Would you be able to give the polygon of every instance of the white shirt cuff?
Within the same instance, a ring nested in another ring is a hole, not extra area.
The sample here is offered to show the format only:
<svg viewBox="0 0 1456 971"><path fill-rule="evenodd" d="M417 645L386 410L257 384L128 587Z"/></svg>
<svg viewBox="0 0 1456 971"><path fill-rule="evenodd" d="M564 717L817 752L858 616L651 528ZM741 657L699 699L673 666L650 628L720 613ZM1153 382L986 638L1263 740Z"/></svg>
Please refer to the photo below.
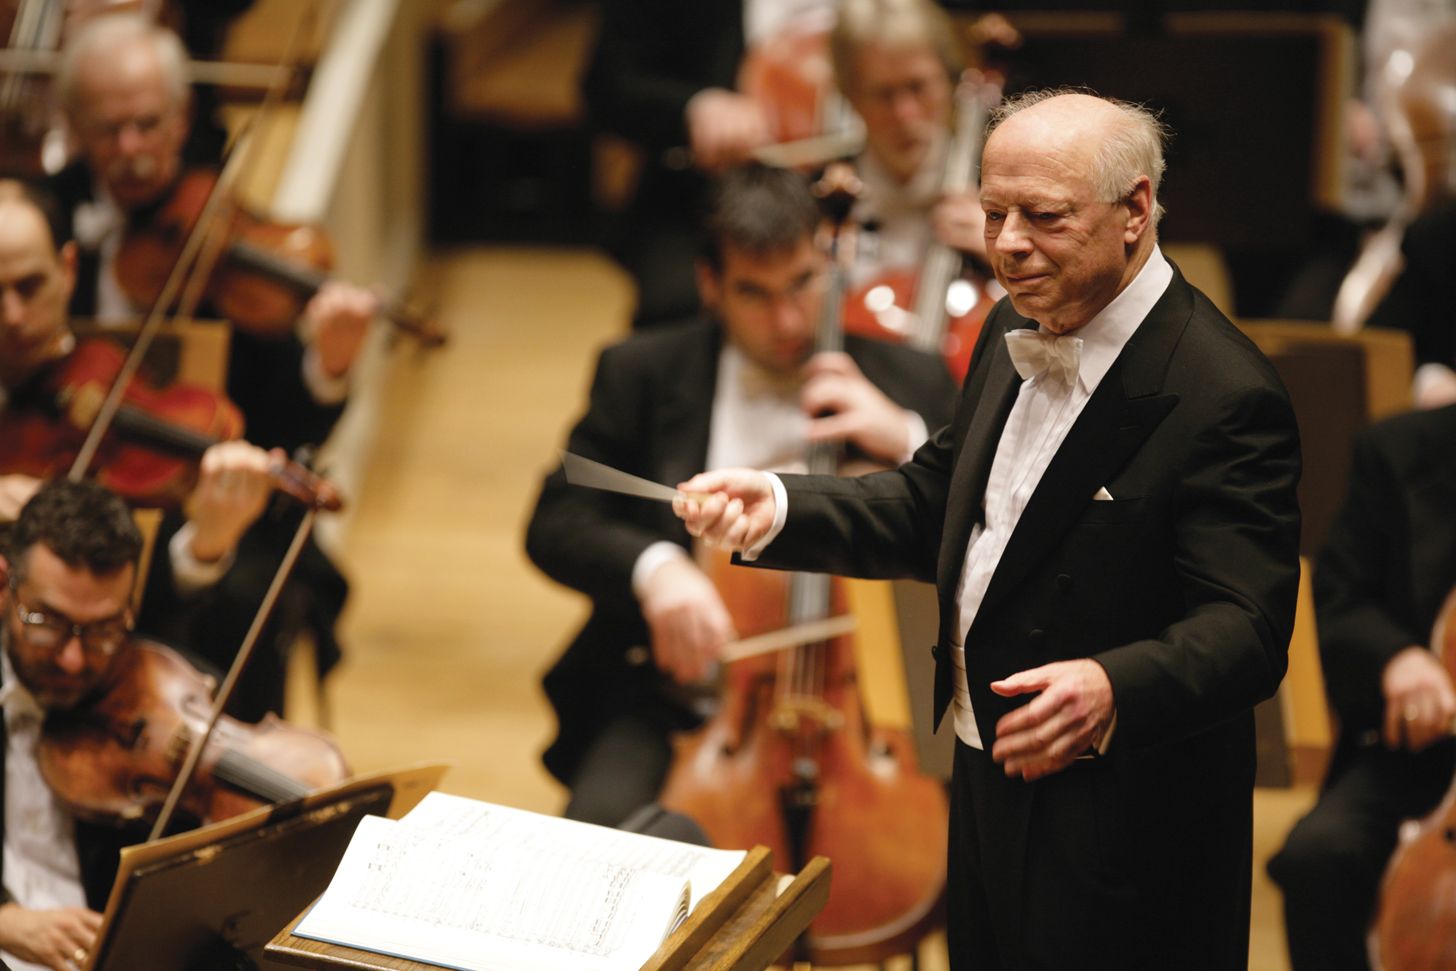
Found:
<svg viewBox="0 0 1456 971"><path fill-rule="evenodd" d="M688 555L684 549L674 542L663 540L650 544L638 557L634 564L631 575L631 586L634 594L641 600L648 579L656 569L667 561L679 558L686 559Z"/></svg>
<svg viewBox="0 0 1456 971"><path fill-rule="evenodd" d="M1450 367L1441 363L1431 362L1419 366L1414 373L1412 391L1416 407L1425 408L1435 407L1456 401L1456 372Z"/></svg>
<svg viewBox="0 0 1456 971"><path fill-rule="evenodd" d="M786 490L780 478L775 473L763 472L768 479L773 492L775 513L773 522L769 530L760 541L742 552L741 559L751 562L756 559L763 551L779 534L785 525L787 513L787 497Z"/></svg>
<svg viewBox="0 0 1456 971"><path fill-rule="evenodd" d="M301 368L303 382L317 404L324 405L339 405L347 399L349 388L349 379L347 374L341 377L334 377L327 374L322 365L321 357L315 346L309 345L305 350Z"/></svg>
<svg viewBox="0 0 1456 971"><path fill-rule="evenodd" d="M929 438L929 431L923 418L919 413L911 409L905 409L908 449L900 459L900 464L908 463L913 457L915 453Z"/></svg>
<svg viewBox="0 0 1456 971"><path fill-rule="evenodd" d="M216 584L233 565L236 551L230 551L215 562L204 562L195 557L191 549L196 530L193 522L187 521L171 538L168 545L175 587L179 595L185 597L194 595Z"/></svg>

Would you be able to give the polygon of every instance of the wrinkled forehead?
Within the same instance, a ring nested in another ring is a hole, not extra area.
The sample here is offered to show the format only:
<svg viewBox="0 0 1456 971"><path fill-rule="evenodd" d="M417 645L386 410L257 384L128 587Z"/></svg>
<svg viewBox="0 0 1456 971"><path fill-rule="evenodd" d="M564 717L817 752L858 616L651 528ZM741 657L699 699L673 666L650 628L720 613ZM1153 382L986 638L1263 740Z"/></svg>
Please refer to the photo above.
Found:
<svg viewBox="0 0 1456 971"><path fill-rule="evenodd" d="M78 66L75 91L77 111L88 115L103 111L113 113L131 110L161 111L173 107L174 96L157 53L149 44L137 42L99 52Z"/></svg>

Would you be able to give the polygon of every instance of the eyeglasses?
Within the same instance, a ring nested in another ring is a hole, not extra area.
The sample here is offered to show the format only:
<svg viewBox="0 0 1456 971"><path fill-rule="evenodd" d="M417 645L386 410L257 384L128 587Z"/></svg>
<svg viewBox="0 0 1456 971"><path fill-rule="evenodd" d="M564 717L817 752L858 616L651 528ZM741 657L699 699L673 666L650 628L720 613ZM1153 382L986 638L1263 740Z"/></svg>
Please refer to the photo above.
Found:
<svg viewBox="0 0 1456 971"><path fill-rule="evenodd" d="M24 638L34 648L53 651L67 644L73 637L78 639L85 650L97 655L109 657L115 653L127 639L131 631L132 623L129 609L120 616L80 625L63 615L30 609L21 604L15 592L15 585L11 584L12 599L18 619L21 621Z"/></svg>

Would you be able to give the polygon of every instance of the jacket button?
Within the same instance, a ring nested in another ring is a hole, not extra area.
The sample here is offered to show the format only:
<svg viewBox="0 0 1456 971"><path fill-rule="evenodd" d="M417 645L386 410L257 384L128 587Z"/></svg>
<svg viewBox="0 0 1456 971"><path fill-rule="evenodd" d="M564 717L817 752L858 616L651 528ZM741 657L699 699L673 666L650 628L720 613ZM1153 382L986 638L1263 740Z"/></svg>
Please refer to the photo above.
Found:
<svg viewBox="0 0 1456 971"><path fill-rule="evenodd" d="M1073 584L1073 579L1071 575L1065 574L1059 574L1056 578L1056 582L1059 590L1063 593L1069 592Z"/></svg>
<svg viewBox="0 0 1456 971"><path fill-rule="evenodd" d="M1040 644L1044 638L1045 634L1044 629L1036 628L1028 632L1028 641L1033 644Z"/></svg>

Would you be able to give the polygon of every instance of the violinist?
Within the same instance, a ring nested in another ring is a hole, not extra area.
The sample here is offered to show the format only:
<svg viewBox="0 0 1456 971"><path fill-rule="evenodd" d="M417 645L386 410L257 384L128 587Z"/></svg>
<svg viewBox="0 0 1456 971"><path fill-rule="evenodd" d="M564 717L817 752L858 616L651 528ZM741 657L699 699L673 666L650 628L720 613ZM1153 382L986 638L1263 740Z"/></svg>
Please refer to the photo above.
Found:
<svg viewBox="0 0 1456 971"><path fill-rule="evenodd" d="M984 219L976 191L941 193L941 182L951 120L953 88L962 68L962 57L946 13L928 0L843 0L830 42L837 84L865 125L866 146L855 167L867 190L851 215L863 227L853 283L861 284L887 270L917 265L932 237L985 263Z"/></svg>
<svg viewBox="0 0 1456 971"><path fill-rule="evenodd" d="M1317 806L1292 829L1282 850L1269 861L1269 873L1282 888L1291 965L1297 971L1367 969L1366 933L1375 910L1381 878L1395 849L1400 822L1431 813L1451 785L1456 766L1456 741L1452 737L1456 698L1449 671L1426 643L1442 605L1456 579L1456 405L1392 417L1365 430L1356 441L1347 498L1315 564L1314 589L1321 657L1329 700L1338 717L1341 731Z"/></svg>
<svg viewBox="0 0 1456 971"><path fill-rule="evenodd" d="M703 317L639 335L602 352L586 412L569 435L569 450L659 481L751 457L770 465L801 460L809 440L841 440L859 455L881 463L899 463L947 419L955 389L934 357L889 344L846 337L847 354L809 356L823 297L825 258L813 240L820 213L802 178L789 171L750 166L725 173L715 185L697 277L706 311ZM545 689L559 717L559 734L544 756L547 768L572 790L567 816L612 826L656 797L670 763L669 733L694 726L699 717L667 688L672 682L691 683L703 676L732 632L721 598L689 554L691 542L666 508L569 486L559 471L547 477L525 537L528 555L548 576L593 598L593 617L545 678Z"/></svg>
<svg viewBox="0 0 1456 971"><path fill-rule="evenodd" d="M0 179L0 430L8 419L44 405L35 386L53 364L65 357L76 342L67 325L66 305L76 278L76 243L66 237L66 221L52 198L30 185ZM241 536L260 516L272 485L268 480L269 453L242 441L214 445L202 459L197 485L185 515L172 515L163 528L168 556L159 556L153 574L157 585L149 585L149 603L167 603L201 594L228 572ZM10 521L40 483L0 468L0 521Z"/></svg>
<svg viewBox="0 0 1456 971"><path fill-rule="evenodd" d="M70 306L73 314L110 320L129 319L150 308L131 305L113 268L130 226L144 225L148 214L164 204L183 171L183 150L189 130L190 95L186 55L176 35L136 14L111 14L87 22L66 45L57 82L60 98L80 159L54 177L51 188L71 212L80 249L78 283ZM349 377L378 302L370 292L347 284L330 282L309 303L295 334L276 340L233 330L227 392L244 412L250 437L259 444L291 451L299 445L322 443L340 414L348 392Z"/></svg>
<svg viewBox="0 0 1456 971"><path fill-rule="evenodd" d="M42 485L13 526L1 562L0 604L5 612L0 632L0 692L4 716L3 863L0 867L0 953L15 971L72 971L83 964L95 940L123 844L142 840L147 834L91 826L71 818L42 779L34 752L46 711L73 708L87 699L126 647L132 622L131 599L142 541L126 504L96 483L55 480Z"/></svg>

